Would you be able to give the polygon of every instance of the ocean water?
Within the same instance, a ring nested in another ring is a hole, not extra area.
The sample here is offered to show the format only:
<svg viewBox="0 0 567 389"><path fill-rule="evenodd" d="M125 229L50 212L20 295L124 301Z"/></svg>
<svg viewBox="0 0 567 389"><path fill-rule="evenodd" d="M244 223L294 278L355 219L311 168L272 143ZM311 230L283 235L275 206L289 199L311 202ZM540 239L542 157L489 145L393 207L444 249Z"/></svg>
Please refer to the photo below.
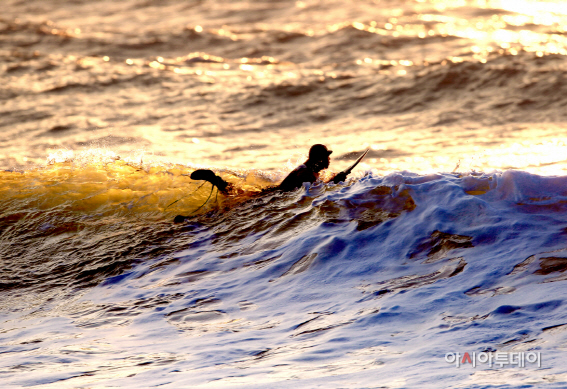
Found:
<svg viewBox="0 0 567 389"><path fill-rule="evenodd" d="M124 0L118 1L3 0L0 25L0 380L5 388L567 388L567 160L566 3L562 1L501 0L249 1ZM314 183L289 193L265 192L302 161L313 143L324 143L335 151L324 181L351 163L367 147L371 151L344 184ZM227 196L188 175L197 168L210 168L235 185L239 194ZM184 223L172 223L176 215L188 216ZM489 365L477 358L495 358Z"/></svg>

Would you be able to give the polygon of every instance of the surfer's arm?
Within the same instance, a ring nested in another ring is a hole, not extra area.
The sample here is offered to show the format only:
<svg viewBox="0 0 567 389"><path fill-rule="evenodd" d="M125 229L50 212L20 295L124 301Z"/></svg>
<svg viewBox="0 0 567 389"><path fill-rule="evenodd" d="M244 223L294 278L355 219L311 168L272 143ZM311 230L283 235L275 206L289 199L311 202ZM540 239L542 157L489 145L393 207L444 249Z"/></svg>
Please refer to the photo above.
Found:
<svg viewBox="0 0 567 389"><path fill-rule="evenodd" d="M367 148L361 156L347 169L335 175L328 183L332 182L336 184L340 182L344 182L345 181L347 177L358 164L367 154L370 149L371 148Z"/></svg>
<svg viewBox="0 0 567 389"><path fill-rule="evenodd" d="M344 172L341 172L337 174L328 182L331 183L331 182L336 184L342 182L343 182L346 180L348 173Z"/></svg>

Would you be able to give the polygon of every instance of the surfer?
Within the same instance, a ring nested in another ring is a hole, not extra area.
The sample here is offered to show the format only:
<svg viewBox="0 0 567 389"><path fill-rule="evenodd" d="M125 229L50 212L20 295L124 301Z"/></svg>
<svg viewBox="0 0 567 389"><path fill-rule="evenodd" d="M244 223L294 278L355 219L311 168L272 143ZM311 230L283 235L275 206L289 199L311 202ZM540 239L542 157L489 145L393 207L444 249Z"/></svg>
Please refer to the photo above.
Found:
<svg viewBox="0 0 567 389"><path fill-rule="evenodd" d="M263 194L274 191L279 191L288 192L300 188L305 182L314 183L319 179L320 171L328 168L330 164L330 156L332 152L325 145L317 144L310 148L308 159L301 165L288 174L288 176L276 187L265 188L262 192ZM209 169L197 169L189 176L194 180L201 180L206 181L212 184L211 193L203 205L193 212L194 213L205 205L211 196L212 191L215 187L222 193L226 195L239 195L238 190L230 183L226 181ZM349 168L337 174L328 182L338 183L346 180L346 178L357 165L367 154L369 149L367 149ZM181 222L190 216L178 215L173 222Z"/></svg>
<svg viewBox="0 0 567 389"><path fill-rule="evenodd" d="M328 168L330 164L330 156L332 152L325 145L317 144L310 148L308 159L301 165L288 174L288 175L277 187L267 188L269 190L279 190L285 192L292 191L300 187L306 182L313 183L319 179L320 171ZM233 188L232 184L227 182L210 170L206 169L200 169L193 172L190 177L194 180L204 180L209 182L221 192L225 194L229 194ZM329 182L338 183L346 180L347 176L366 154L368 150L359 157L359 158L353 165L346 170L336 174Z"/></svg>
<svg viewBox="0 0 567 389"><path fill-rule="evenodd" d="M317 144L310 147L309 156L305 163L299 166L290 173L288 175L280 184L277 188L282 191L292 191L302 186L306 182L313 183L318 180L320 171L329 167L330 163L330 155L333 151L327 149L327 147L321 144ZM346 180L348 173L344 172L340 172L333 177L329 182L338 183Z"/></svg>

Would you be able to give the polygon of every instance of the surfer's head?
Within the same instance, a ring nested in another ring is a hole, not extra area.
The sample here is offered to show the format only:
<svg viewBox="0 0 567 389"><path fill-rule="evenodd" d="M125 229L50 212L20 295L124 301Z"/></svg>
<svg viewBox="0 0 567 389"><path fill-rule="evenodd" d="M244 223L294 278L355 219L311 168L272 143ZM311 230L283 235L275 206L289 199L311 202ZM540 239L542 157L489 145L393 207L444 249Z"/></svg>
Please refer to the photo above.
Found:
<svg viewBox="0 0 567 389"><path fill-rule="evenodd" d="M306 164L310 165L315 169L313 170L319 171L328 168L330 163L330 155L333 151L328 149L325 145L319 144L315 144L310 148L308 160Z"/></svg>

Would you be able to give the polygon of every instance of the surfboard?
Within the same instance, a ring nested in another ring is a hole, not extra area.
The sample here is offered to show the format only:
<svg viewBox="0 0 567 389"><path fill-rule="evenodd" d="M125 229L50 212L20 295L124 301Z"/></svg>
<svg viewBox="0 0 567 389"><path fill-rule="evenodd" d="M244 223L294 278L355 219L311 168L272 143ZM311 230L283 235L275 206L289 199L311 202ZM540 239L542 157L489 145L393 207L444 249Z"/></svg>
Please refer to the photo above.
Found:
<svg viewBox="0 0 567 389"><path fill-rule="evenodd" d="M339 174L343 173L347 175L351 173L351 172L364 158L367 154L370 149L371 148L367 148L359 157L349 168L345 170L340 173Z"/></svg>

